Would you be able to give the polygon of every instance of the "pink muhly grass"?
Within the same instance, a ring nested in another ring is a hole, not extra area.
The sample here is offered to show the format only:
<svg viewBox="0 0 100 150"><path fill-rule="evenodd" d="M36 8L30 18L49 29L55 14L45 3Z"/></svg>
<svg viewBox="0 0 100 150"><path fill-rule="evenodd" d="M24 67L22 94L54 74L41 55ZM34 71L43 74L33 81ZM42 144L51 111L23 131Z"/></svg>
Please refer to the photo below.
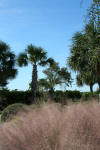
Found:
<svg viewBox="0 0 100 150"><path fill-rule="evenodd" d="M57 136L57 132L58 132L57 128L58 124L58 119L59 121L60 117L59 109L54 106L50 105L49 107L47 106L46 106L43 108L38 108L35 110L29 113L25 116L17 120L7 123L5 123L0 127L2 135L1 133L0 135L0 150L50 150L55 149L56 142Z"/></svg>
<svg viewBox="0 0 100 150"><path fill-rule="evenodd" d="M36 108L35 110L31 111L26 115L19 117L15 120L0 125L0 150L100 150L100 105L97 103L93 103L91 104L79 104L73 105L63 108L57 105L53 104L49 104L40 108Z"/></svg>

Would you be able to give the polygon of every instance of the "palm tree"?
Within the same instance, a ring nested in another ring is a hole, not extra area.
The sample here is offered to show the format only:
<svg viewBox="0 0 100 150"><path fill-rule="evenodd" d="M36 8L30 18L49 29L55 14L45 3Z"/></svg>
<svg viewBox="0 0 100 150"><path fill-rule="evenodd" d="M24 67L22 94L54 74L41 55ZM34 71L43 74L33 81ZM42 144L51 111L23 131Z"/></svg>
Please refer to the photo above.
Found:
<svg viewBox="0 0 100 150"><path fill-rule="evenodd" d="M72 39L71 55L68 60L68 63L72 70L76 71L77 73L82 75L87 73L87 75L83 77L85 77L86 78L85 81L87 81L87 76L88 77L92 78L94 83L94 75L96 80L97 78L98 80L98 84L100 80L100 49L99 47L100 43L100 39L98 37L98 32L96 27L94 23L92 22L90 22L90 23L86 25L84 30L83 32L79 32L75 34L75 35Z"/></svg>
<svg viewBox="0 0 100 150"><path fill-rule="evenodd" d="M60 68L60 69L58 73L60 77L61 81L61 86L63 84L65 87L65 89L67 85L68 86L72 84L72 81L71 74L68 70L67 67L64 67Z"/></svg>
<svg viewBox="0 0 100 150"><path fill-rule="evenodd" d="M71 55L68 59L68 64L72 70L77 71L85 71L86 67L86 63L88 66L88 57L86 56L89 56L89 48L87 42L87 38L83 33L79 32L77 32L72 39L72 45L70 50L71 54Z"/></svg>
<svg viewBox="0 0 100 150"><path fill-rule="evenodd" d="M14 56L13 52L10 51L10 49L9 45L8 45L4 42L0 41L0 87L5 87L8 83L9 79L11 79L15 78L15 77L17 73L17 69L15 69L15 54Z"/></svg>
<svg viewBox="0 0 100 150"><path fill-rule="evenodd" d="M60 79L58 74L59 68L60 70L58 63L57 64L53 58L48 58L45 62L45 64L49 65L47 66L49 67L42 72L45 74L46 78L39 79L38 82L38 88L43 89L45 91L49 91L51 101L52 99L53 101L54 93L54 87L58 84L60 83ZM29 84L30 88L32 88L32 82Z"/></svg>
<svg viewBox="0 0 100 150"><path fill-rule="evenodd" d="M46 79L44 78L42 78L38 80L38 90L41 92L48 92L49 88L49 85Z"/></svg>
<svg viewBox="0 0 100 150"><path fill-rule="evenodd" d="M27 66L29 62L31 63L33 67L32 76L32 98L34 101L36 97L37 85L37 77L38 79L37 67L38 65L43 66L46 64L47 57L46 55L47 53L42 49L44 48L33 46L35 45L29 44L31 45L28 45L25 51L25 52L20 54L17 61L18 61L18 65L21 67L23 66Z"/></svg>
<svg viewBox="0 0 100 150"><path fill-rule="evenodd" d="M87 25L85 29L86 36L88 37L88 44L90 48L90 55L89 59L90 57L89 61L90 67L91 69L91 66L93 71L94 69L97 77L97 82L99 85L100 81L100 36L99 38L100 32L99 33L98 29L93 21L91 22L89 22L91 23Z"/></svg>
<svg viewBox="0 0 100 150"><path fill-rule="evenodd" d="M50 97L52 101L54 98L54 89L56 85L60 84L60 78L58 72L60 68L59 67L58 63L55 62L54 59L50 58L49 60L48 58L49 67L42 72L45 74L46 78L44 80L45 86L48 90L49 88Z"/></svg>
<svg viewBox="0 0 100 150"><path fill-rule="evenodd" d="M49 57L48 62L53 62L51 63L50 63L49 67L42 72L45 74L45 78L40 79L39 82L40 86L44 88L42 89L46 89L45 90L49 91L51 101L52 100L54 99L54 91L56 86L59 85L66 84L64 85L69 86L70 83L71 85L71 77L70 73L66 70L68 69L64 67L65 68L60 68L58 63L56 63L51 57L50 59Z"/></svg>
<svg viewBox="0 0 100 150"><path fill-rule="evenodd" d="M87 72L83 74L82 72L82 74L80 73L77 75L76 80L78 86L80 87L84 85L85 84L89 86L90 86L90 92L93 93L93 86L96 82L97 81L96 78L95 74L92 73L91 75L91 72Z"/></svg>
<svg viewBox="0 0 100 150"><path fill-rule="evenodd" d="M87 16L86 16L89 22L92 21L94 22L99 32L100 32L100 0L93 0L93 1L88 10Z"/></svg>

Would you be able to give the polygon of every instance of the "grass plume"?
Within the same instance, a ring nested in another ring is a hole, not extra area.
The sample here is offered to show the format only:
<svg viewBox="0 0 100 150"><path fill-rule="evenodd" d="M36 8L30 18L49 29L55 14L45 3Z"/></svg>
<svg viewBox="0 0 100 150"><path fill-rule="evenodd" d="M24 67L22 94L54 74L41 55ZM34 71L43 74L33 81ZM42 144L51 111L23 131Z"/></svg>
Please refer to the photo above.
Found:
<svg viewBox="0 0 100 150"><path fill-rule="evenodd" d="M94 103L90 104L81 104L71 105L63 108L55 104L49 104L31 111L26 115L23 115L14 120L0 125L0 150L91 150L100 150L100 105L97 103Z"/></svg>

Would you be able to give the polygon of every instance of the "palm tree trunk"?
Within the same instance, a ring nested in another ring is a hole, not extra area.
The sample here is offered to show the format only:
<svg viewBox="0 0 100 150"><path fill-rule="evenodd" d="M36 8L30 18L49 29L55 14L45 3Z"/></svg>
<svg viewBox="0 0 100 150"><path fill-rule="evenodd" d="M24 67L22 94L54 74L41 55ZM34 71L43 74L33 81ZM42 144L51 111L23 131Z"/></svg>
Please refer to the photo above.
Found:
<svg viewBox="0 0 100 150"><path fill-rule="evenodd" d="M93 84L91 84L90 87L90 92L93 93Z"/></svg>
<svg viewBox="0 0 100 150"><path fill-rule="evenodd" d="M35 64L33 64L32 78L32 97L33 103L36 99L36 95L37 87L37 65Z"/></svg>

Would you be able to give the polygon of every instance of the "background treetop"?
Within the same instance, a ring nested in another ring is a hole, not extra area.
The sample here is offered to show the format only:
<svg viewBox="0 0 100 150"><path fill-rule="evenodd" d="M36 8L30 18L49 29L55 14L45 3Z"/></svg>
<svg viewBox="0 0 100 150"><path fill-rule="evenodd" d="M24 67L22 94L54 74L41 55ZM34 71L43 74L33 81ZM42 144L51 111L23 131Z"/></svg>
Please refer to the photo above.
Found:
<svg viewBox="0 0 100 150"><path fill-rule="evenodd" d="M0 86L3 87L7 85L9 80L15 78L17 74L17 69L15 67L15 55L12 51L11 53L10 47L9 45L2 41L0 41Z"/></svg>

